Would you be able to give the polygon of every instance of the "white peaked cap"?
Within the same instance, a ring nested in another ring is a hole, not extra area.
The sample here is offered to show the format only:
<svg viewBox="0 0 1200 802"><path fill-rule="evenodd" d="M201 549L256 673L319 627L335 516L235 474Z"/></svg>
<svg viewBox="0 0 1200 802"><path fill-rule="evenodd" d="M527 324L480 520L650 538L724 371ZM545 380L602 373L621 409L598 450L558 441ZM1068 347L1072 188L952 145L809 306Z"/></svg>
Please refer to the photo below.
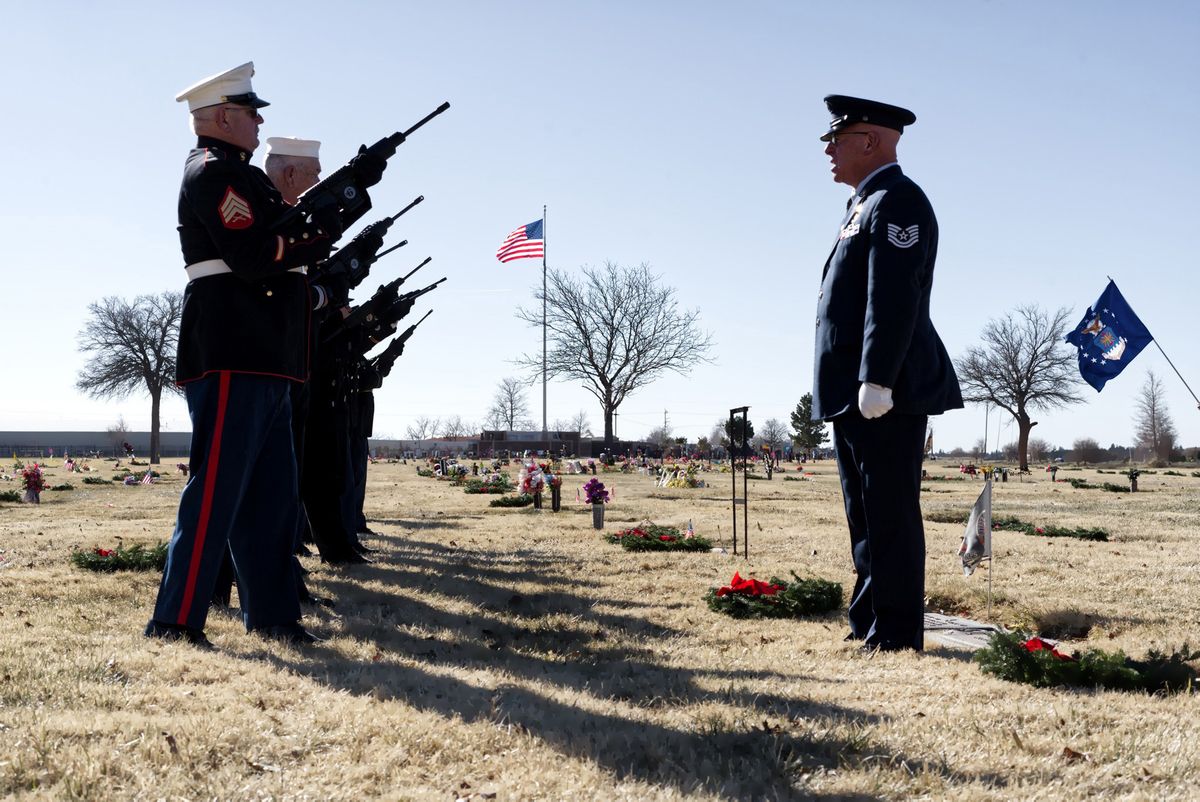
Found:
<svg viewBox="0 0 1200 802"><path fill-rule="evenodd" d="M259 108L269 105L267 101L261 99L252 91L251 78L254 73L253 62L248 62L235 68L201 80L176 95L176 102L188 101L189 112L206 107L228 103L236 104Z"/></svg>
<svg viewBox="0 0 1200 802"><path fill-rule="evenodd" d="M266 155L271 155L319 158L320 141L293 137L269 137L266 141L267 148Z"/></svg>

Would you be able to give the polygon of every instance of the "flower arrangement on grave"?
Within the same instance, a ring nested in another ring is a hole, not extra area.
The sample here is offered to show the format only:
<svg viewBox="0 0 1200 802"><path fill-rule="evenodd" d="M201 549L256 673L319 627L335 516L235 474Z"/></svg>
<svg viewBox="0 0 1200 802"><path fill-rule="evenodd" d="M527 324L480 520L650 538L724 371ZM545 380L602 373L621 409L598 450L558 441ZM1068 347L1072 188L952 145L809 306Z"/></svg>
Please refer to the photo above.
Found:
<svg viewBox="0 0 1200 802"><path fill-rule="evenodd" d="M545 476L540 467L531 461L527 464L522 466L518 476L518 491L523 494L535 495L543 492L545 484Z"/></svg>
<svg viewBox="0 0 1200 802"><path fill-rule="evenodd" d="M1025 632L997 632L991 636L988 646L976 652L973 659L979 664L982 671L1008 681L1043 687L1067 686L1153 692L1174 692L1191 689L1197 672L1188 664L1200 659L1200 651L1191 651L1186 644L1179 650L1167 654L1151 649L1145 659L1137 660L1128 657L1121 651L1111 652L1095 649L1067 654L1049 642Z"/></svg>
<svg viewBox="0 0 1200 802"><path fill-rule="evenodd" d="M593 478L583 485L584 500L588 505L605 504L610 500L611 495L606 489L604 484L596 478Z"/></svg>
<svg viewBox="0 0 1200 802"><path fill-rule="evenodd" d="M629 551L712 551L712 542L706 538L696 536L691 528L682 533L675 527L663 526L648 521L634 527L603 536L607 542L618 544Z"/></svg>
<svg viewBox="0 0 1200 802"><path fill-rule="evenodd" d="M489 502L489 507L507 508L528 506L534 503L533 495L519 494L514 496L504 496L494 499Z"/></svg>
<svg viewBox="0 0 1200 802"><path fill-rule="evenodd" d="M128 547L119 544L116 549L107 549L95 547L91 550L76 550L72 552L70 559L75 566L82 569L100 572L114 572L124 570L148 571L153 570L161 571L165 567L167 556L167 543L160 542L153 547L149 548L139 543Z"/></svg>
<svg viewBox="0 0 1200 802"><path fill-rule="evenodd" d="M508 474L500 472L482 477L467 479L463 484L465 494L503 494L512 490L513 486Z"/></svg>
<svg viewBox="0 0 1200 802"><path fill-rule="evenodd" d="M27 491L39 492L48 488L47 486L43 472L39 464L35 462L27 467L23 465L17 472L22 478L23 488Z"/></svg>
<svg viewBox="0 0 1200 802"><path fill-rule="evenodd" d="M791 618L827 612L841 608L844 590L840 584L818 578L802 579L793 571L793 581L786 581L773 576L766 583L752 578L742 578L736 571L729 585L718 588L710 588L704 598L710 609L738 618L762 617L779 618Z"/></svg>
<svg viewBox="0 0 1200 802"><path fill-rule="evenodd" d="M35 462L28 466L18 463L20 467L15 472L21 477L24 494L22 500L31 503L40 503L40 493L49 488L39 464Z"/></svg>
<svg viewBox="0 0 1200 802"><path fill-rule="evenodd" d="M672 473L664 476L663 486L670 488L702 488L706 486L706 483L698 477L698 467L694 462L681 469L677 465Z"/></svg>

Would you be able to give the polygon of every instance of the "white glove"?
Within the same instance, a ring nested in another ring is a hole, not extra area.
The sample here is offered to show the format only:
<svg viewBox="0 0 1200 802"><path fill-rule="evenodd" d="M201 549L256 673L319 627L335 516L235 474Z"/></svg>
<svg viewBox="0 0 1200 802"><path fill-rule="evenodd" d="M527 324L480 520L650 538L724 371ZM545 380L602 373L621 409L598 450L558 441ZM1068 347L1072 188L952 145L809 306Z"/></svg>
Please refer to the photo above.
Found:
<svg viewBox="0 0 1200 802"><path fill-rule="evenodd" d="M858 396L858 404L862 416L867 419L874 419L882 416L893 408L892 389L868 382L860 385Z"/></svg>

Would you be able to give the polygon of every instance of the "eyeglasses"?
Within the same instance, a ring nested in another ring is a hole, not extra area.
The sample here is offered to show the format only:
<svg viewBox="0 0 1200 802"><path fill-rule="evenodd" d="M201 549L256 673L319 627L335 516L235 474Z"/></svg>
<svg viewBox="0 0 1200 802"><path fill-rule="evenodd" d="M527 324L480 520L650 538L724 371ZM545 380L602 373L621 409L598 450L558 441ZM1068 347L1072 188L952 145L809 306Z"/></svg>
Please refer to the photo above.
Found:
<svg viewBox="0 0 1200 802"><path fill-rule="evenodd" d="M835 134L831 134L828 141L830 145L837 147L840 138L855 135L869 135L870 132L862 131L851 131L847 132L843 132Z"/></svg>
<svg viewBox="0 0 1200 802"><path fill-rule="evenodd" d="M238 105L234 104L226 107L227 109L245 111L253 118L257 118L260 114L258 107Z"/></svg>

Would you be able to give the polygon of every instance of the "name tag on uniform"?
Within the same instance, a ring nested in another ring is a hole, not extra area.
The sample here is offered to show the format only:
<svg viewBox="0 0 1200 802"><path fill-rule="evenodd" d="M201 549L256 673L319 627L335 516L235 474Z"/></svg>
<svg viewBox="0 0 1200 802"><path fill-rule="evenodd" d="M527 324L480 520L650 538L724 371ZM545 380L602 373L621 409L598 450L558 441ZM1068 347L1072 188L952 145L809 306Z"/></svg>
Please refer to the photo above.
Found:
<svg viewBox="0 0 1200 802"><path fill-rule="evenodd" d="M839 236L839 241L846 239L855 235L860 232L860 225L858 221L863 209L864 203L860 202L855 207L852 215L845 226L840 229Z"/></svg>

